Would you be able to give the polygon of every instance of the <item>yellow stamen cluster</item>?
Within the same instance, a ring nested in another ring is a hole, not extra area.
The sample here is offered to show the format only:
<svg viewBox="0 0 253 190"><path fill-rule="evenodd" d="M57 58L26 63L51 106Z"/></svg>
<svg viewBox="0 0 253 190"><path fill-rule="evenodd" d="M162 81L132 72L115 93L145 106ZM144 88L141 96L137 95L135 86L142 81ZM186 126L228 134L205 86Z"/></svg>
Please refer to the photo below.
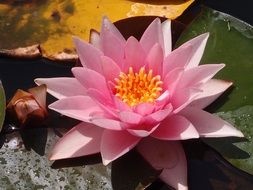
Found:
<svg viewBox="0 0 253 190"><path fill-rule="evenodd" d="M116 92L116 96L118 97L124 102L131 106L134 106L140 103L147 102L152 103L159 97L162 90L162 86L163 82L162 83L160 75L154 76L153 77L153 72L151 69L147 74L143 66L139 71L139 73L134 73L132 66L131 68L130 66L128 74L121 72L118 78L115 79L116 83L115 88Z"/></svg>

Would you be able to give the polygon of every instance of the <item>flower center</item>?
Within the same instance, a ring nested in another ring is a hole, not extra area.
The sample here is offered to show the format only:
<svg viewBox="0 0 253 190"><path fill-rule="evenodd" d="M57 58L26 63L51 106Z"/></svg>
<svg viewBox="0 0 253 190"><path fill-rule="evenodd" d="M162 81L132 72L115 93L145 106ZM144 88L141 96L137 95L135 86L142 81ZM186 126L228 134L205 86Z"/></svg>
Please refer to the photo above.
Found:
<svg viewBox="0 0 253 190"><path fill-rule="evenodd" d="M149 69L148 74L143 67L139 70L139 73L134 73L132 67L130 67L128 73L129 74L126 74L122 72L120 73L119 78L115 78L116 83L115 88L116 93L114 94L118 97L124 102L128 104L130 106L134 106L140 103L146 102L151 103L152 103L159 97L162 90L162 86L163 82L162 83L161 79L160 75L153 76L153 71Z"/></svg>

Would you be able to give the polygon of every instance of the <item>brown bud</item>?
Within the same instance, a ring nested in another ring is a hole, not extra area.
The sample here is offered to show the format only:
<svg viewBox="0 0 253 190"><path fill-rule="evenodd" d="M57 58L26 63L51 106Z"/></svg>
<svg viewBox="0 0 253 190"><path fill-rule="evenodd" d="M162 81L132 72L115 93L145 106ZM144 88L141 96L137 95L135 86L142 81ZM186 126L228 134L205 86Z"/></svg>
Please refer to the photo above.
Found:
<svg viewBox="0 0 253 190"><path fill-rule="evenodd" d="M20 127L27 126L36 126L41 125L41 124L45 119L47 115L46 104L46 85L40 85L42 86L35 87L28 90L28 92L18 89L13 97L8 104L6 108L6 111L8 119L15 124Z"/></svg>

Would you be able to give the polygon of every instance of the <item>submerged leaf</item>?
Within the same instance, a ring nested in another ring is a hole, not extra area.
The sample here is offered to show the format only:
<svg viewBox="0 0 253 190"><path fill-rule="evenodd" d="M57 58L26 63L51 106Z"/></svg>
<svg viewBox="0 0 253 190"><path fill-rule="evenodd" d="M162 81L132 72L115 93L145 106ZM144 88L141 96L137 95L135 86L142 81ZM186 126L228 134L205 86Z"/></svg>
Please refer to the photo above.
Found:
<svg viewBox="0 0 253 190"><path fill-rule="evenodd" d="M166 1L162 0L156 1L141 1L119 0L109 0L105 1L97 0L90 0L86 1L78 0L68 0L64 1L58 0L50 0L46 1L10 1L0 2L0 49L11 49L21 47L30 46L34 44L40 44L41 46L42 54L46 57L56 60L72 60L76 58L71 36L76 35L84 39L88 40L89 34L91 29L100 30L100 25L102 16L106 15L114 22L128 17L150 15L165 17L174 19L182 14L183 12L194 0L172 0ZM1 54L5 53L8 55L18 56L17 53L4 50Z"/></svg>
<svg viewBox="0 0 253 190"><path fill-rule="evenodd" d="M52 147L52 146L59 138L53 131L49 129L47 135L47 142L45 146L45 156L38 155L33 149L28 151L25 147L26 143L22 141L19 133L14 133L7 135L5 143L0 150L0 189L96 189L111 190L110 171L111 173L110 167L105 168L102 164L90 165L83 167L73 167L57 169L50 168L51 162L47 159L48 152ZM35 139L29 140L33 142L33 146L42 146L41 142ZM41 133L41 129L34 128L33 134L39 136ZM31 136L27 136L28 139Z"/></svg>

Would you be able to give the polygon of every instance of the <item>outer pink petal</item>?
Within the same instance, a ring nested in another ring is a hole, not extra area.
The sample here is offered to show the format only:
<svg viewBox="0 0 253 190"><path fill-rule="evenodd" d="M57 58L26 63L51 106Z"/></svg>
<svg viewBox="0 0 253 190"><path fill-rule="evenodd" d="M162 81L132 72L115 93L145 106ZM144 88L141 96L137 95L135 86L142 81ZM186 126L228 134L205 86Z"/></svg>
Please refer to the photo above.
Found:
<svg viewBox="0 0 253 190"><path fill-rule="evenodd" d="M153 74L156 75L161 75L162 73L163 58L164 60L163 54L163 50L159 44L155 44L151 49L147 56L146 61L148 65L148 68L153 70Z"/></svg>
<svg viewBox="0 0 253 190"><path fill-rule="evenodd" d="M243 137L242 133L227 122L214 115L204 111L197 108L189 107L186 108L179 113L184 116L192 123L199 133L201 137L226 137L230 136Z"/></svg>
<svg viewBox="0 0 253 190"><path fill-rule="evenodd" d="M119 77L119 75L121 70L119 66L110 58L105 56L103 56L101 57L102 69L104 74L104 78L105 77L107 81L113 81L114 83L114 79Z"/></svg>
<svg viewBox="0 0 253 190"><path fill-rule="evenodd" d="M92 99L101 104L105 106L107 106L111 108L114 106L111 98L106 96L100 91L96 89L91 88L87 90L87 95L91 97Z"/></svg>
<svg viewBox="0 0 253 190"><path fill-rule="evenodd" d="M93 70L88 69L80 67L75 67L71 69L76 79L87 89L91 88L99 90L102 93L107 97L109 98L110 94L108 88L105 78L100 74L97 72Z"/></svg>
<svg viewBox="0 0 253 190"><path fill-rule="evenodd" d="M203 92L199 94L195 100L190 104L190 106L195 107L202 109L206 107L212 103L214 101L226 90L234 83L231 82L221 80L213 79L212 79L207 82L207 83L204 84L199 88L204 91Z"/></svg>
<svg viewBox="0 0 253 190"><path fill-rule="evenodd" d="M161 24L160 18L159 20L158 18L154 20L145 31L140 40L140 42L143 48L146 53L146 55L157 42L164 50L164 43Z"/></svg>
<svg viewBox="0 0 253 190"><path fill-rule="evenodd" d="M104 166L105 165L109 164L112 161L118 158L126 153L132 149L140 140L140 138L132 135L129 133L125 131L119 131L105 130L102 137L101 148L101 153Z"/></svg>
<svg viewBox="0 0 253 190"><path fill-rule="evenodd" d="M48 93L59 99L60 99L72 96L82 95L86 95L86 89L74 78L60 77L62 78L39 78L35 79L35 83L38 85L46 84Z"/></svg>
<svg viewBox="0 0 253 190"><path fill-rule="evenodd" d="M136 147L138 151L152 166L153 167L158 170L161 170L165 168L172 168L176 166L178 161L178 156L174 146L175 142L171 141L162 141L154 138L149 137L142 139L142 141Z"/></svg>
<svg viewBox="0 0 253 190"><path fill-rule="evenodd" d="M78 54L80 60L83 66L98 72L101 73L102 73L101 61L100 58L103 54L101 51L92 45L82 40L77 37L74 37L73 40L76 47L76 50Z"/></svg>
<svg viewBox="0 0 253 190"><path fill-rule="evenodd" d="M171 51L172 47L172 43L171 28L171 21L168 19L162 23L162 28L164 43L164 53L166 57Z"/></svg>
<svg viewBox="0 0 253 190"><path fill-rule="evenodd" d="M141 138L149 136L151 134L158 128L159 124L157 124L157 125L149 127L150 128L149 130L141 129L127 129L128 132L133 135L139 137L143 137Z"/></svg>
<svg viewBox="0 0 253 190"><path fill-rule="evenodd" d="M207 64L205 65L201 65L197 67L190 69L184 72L183 76L181 78L179 88L193 86L199 85L204 83L211 79L213 76L225 66L225 64Z"/></svg>
<svg viewBox="0 0 253 190"><path fill-rule="evenodd" d="M157 129L150 135L158 139L165 140L183 140L195 138L199 138L199 134L191 123L189 123L191 122L182 116L178 115L175 115L171 116L162 121Z"/></svg>
<svg viewBox="0 0 253 190"><path fill-rule="evenodd" d="M123 123L119 121L111 119L103 118L96 118L96 115L95 117L91 119L91 123L92 123L98 126L106 129L115 130L117 131L122 130L124 129L126 125Z"/></svg>
<svg viewBox="0 0 253 190"><path fill-rule="evenodd" d="M198 66L203 54L209 35L209 33L205 33L203 34L198 36L190 40L183 44L180 48L191 45L193 49L191 56L191 58L188 64L187 65L187 69L189 69Z"/></svg>
<svg viewBox="0 0 253 190"><path fill-rule="evenodd" d="M131 67L133 68L134 72L138 72L140 68L144 66L144 62L145 56L144 50L143 50L141 45L136 38L132 37L129 37L126 43L125 50L125 55L126 63L123 68L123 71L128 71L128 68Z"/></svg>
<svg viewBox="0 0 253 190"><path fill-rule="evenodd" d="M178 141L162 141L157 139L151 138L145 138L138 144L137 149L142 156L156 169L161 170L163 170L161 174L160 173L160 178L166 183L171 186L177 189L182 186L187 186L187 165L185 156L184 151L181 145Z"/></svg>
<svg viewBox="0 0 253 190"><path fill-rule="evenodd" d="M111 58L118 64L120 68L122 68L124 61L124 56L125 40L121 39L112 28L113 27L108 27L105 25L103 25L101 31L100 37L101 41L101 47L103 52L105 56L107 56ZM108 26L113 26L109 24Z"/></svg>
<svg viewBox="0 0 253 190"><path fill-rule="evenodd" d="M173 96L175 90L177 86L180 81L181 77L182 76L184 72L184 68L178 67L174 69L168 73L165 77L163 81L164 82L163 85L164 88L167 89L171 96Z"/></svg>
<svg viewBox="0 0 253 190"><path fill-rule="evenodd" d="M115 26L115 25L111 23L111 21L107 18L109 17L104 16L102 22L102 26L101 31L103 31L108 30L120 40L124 42L125 42L125 40L123 36L120 32Z"/></svg>
<svg viewBox="0 0 253 190"><path fill-rule="evenodd" d="M187 45L189 46L180 47L174 50L164 59L163 68L163 77L164 77L170 72L175 69L179 67L180 68L185 68L186 66L189 62L190 61L193 50L192 46L191 45Z"/></svg>
<svg viewBox="0 0 253 190"><path fill-rule="evenodd" d="M91 89L87 90L87 95L89 95L97 104L103 111L104 109L104 113L106 113L110 115L111 117L115 117L118 118L118 114L117 113L118 111L116 109L114 104L113 103L112 99L109 98L105 96L100 91L96 89Z"/></svg>
<svg viewBox="0 0 253 190"><path fill-rule="evenodd" d="M49 158L51 160L55 160L69 158L78 157L93 154L100 152L100 145L103 129L102 129L91 124L85 123L82 122L73 128L60 139L54 147Z"/></svg>
<svg viewBox="0 0 253 190"><path fill-rule="evenodd" d="M202 91L198 89L190 88L185 88L187 89L182 89L176 90L172 97L171 98L171 103L173 106L173 113L177 113L183 109L191 103Z"/></svg>
<svg viewBox="0 0 253 190"><path fill-rule="evenodd" d="M55 111L72 118L86 122L89 122L91 118L91 114L94 112L103 112L103 111L90 97L86 96L72 96L74 97L70 97L62 99L61 99L49 105L49 108Z"/></svg>
<svg viewBox="0 0 253 190"><path fill-rule="evenodd" d="M186 190L188 189L187 184L187 163L184 151L182 146L180 142L176 141L178 142L172 142L174 143L170 146L172 147L173 146L176 155L177 153L178 157L178 162L176 166L172 168L167 169L167 168L164 169L160 175L160 179L162 180L169 185L179 190Z"/></svg>

